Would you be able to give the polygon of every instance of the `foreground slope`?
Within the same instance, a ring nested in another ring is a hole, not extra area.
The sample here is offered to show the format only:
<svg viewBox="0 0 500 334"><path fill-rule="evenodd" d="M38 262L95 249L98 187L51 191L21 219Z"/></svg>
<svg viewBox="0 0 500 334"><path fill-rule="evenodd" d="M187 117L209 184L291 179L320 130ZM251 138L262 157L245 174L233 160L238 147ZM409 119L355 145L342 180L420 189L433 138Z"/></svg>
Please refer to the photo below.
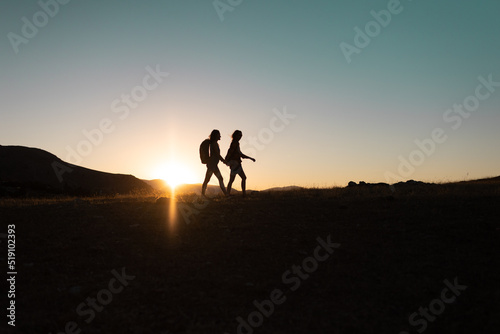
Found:
<svg viewBox="0 0 500 334"><path fill-rule="evenodd" d="M200 201L196 196L182 196L177 199L177 209L170 203L156 204L154 198L111 199L97 198L86 201L48 202L30 206L27 201L0 205L2 229L8 224L16 224L18 273L17 286L18 332L27 333L63 332L66 324L73 322L86 333L237 333L241 322L251 322L259 328L239 329L242 333L392 333L424 331L428 333L497 333L499 327L500 271L499 182L484 184L459 184L404 187L394 193L387 187L353 187L341 189L314 189L283 192L262 192L253 194L245 200L216 198L209 202ZM109 285L115 276L113 270L128 277L126 286L113 281L115 292L108 298ZM267 304L276 289L282 292L278 304ZM319 239L339 245L330 252L321 246ZM98 312L88 303L94 299Z"/></svg>

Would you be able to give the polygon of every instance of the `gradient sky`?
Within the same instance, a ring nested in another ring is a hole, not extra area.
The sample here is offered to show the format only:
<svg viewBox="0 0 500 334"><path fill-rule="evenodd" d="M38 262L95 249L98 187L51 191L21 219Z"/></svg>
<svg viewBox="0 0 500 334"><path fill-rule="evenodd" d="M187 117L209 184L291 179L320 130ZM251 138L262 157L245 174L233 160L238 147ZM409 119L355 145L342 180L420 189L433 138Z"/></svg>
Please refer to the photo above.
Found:
<svg viewBox="0 0 500 334"><path fill-rule="evenodd" d="M190 174L189 183L202 182L205 168L199 161L198 146L214 127L222 132L221 151L225 154L235 128L243 131L242 151L257 158L257 162L243 160L249 188L260 189L276 186L345 186L348 181L387 182L387 172L405 179L442 182L500 175L500 130L500 87L479 87L482 101L474 97L481 77L500 83L500 1L402 0L396 8L393 0L372 1L220 0L224 4L237 4L219 16L212 1L178 0L174 1L74 0L60 6L52 16L37 13L42 9L37 1L1 1L0 7L1 57L0 144L42 148L69 162L68 148L76 150L86 138L83 132L98 129L103 119L107 130L79 161L79 165L107 172L131 174L144 179L158 178L170 162L180 165ZM372 30L369 44L352 55L349 64L340 46L343 42L355 46L355 27L377 29L371 11L387 10L388 6L398 10L380 31ZM123 94L139 93L148 68L170 73L127 113L125 102L120 101ZM466 100L473 111L463 116L450 109ZM33 35L14 47L11 41L14 34L23 38L23 31ZM23 16L32 24L36 19L40 26L35 34L27 28ZM280 123L275 114L285 112L295 117ZM442 129L439 141L429 139L435 129ZM427 142L427 152L416 145L415 140ZM221 164L221 169L227 183L229 171Z"/></svg>

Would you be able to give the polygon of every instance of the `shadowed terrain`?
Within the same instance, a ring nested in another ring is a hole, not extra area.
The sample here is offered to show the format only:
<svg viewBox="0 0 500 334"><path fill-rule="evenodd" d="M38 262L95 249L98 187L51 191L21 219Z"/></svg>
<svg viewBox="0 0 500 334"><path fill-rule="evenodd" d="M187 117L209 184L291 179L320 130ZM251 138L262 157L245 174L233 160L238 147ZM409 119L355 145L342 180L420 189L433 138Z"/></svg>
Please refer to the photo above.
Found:
<svg viewBox="0 0 500 334"><path fill-rule="evenodd" d="M272 292L278 289L283 292L282 301L252 330L256 333L414 333L426 324L425 333L496 333L499 327L499 244L500 185L498 178L482 181L435 185L409 183L396 185L395 192L382 185L253 193L244 200L238 196L228 199L217 197L205 203L195 195L183 195L175 198L176 210L169 200L157 202L153 197L103 197L76 199L42 200L24 199L0 201L0 214L3 234L7 224L16 224L17 280L17 333L60 333L71 322L85 333L238 333L238 316L248 322L248 316L257 310L254 304L269 300ZM467 287L431 321L418 314L419 325L409 324L409 317L421 308L437 307L446 281ZM320 238L325 242L330 237L332 243L340 244L326 260L317 262L316 268L305 259L313 257ZM127 285L109 301L105 292L114 276L113 271L128 275ZM100 311L89 321L88 298L96 298ZM294 266L309 267L310 273L292 274ZM173 213L178 214L175 222L170 219Z"/></svg>
<svg viewBox="0 0 500 334"><path fill-rule="evenodd" d="M55 155L40 149L20 146L0 146L0 196L15 196L19 197L26 196L44 196L58 194L84 196L100 194L119 194L135 192L140 193L150 193L153 189L142 181L131 175L115 174L97 171L71 164L63 161Z"/></svg>

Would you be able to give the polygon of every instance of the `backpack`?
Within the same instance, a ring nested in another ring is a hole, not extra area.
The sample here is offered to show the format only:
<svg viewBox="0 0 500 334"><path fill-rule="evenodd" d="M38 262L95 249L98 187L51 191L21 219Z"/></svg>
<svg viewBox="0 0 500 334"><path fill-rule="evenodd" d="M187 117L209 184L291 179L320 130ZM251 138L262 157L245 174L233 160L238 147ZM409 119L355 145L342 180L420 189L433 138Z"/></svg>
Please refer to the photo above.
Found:
<svg viewBox="0 0 500 334"><path fill-rule="evenodd" d="M205 139L201 144L199 150L201 162L202 164L206 164L209 162L210 156L209 152L210 148L210 143L211 143L209 139Z"/></svg>

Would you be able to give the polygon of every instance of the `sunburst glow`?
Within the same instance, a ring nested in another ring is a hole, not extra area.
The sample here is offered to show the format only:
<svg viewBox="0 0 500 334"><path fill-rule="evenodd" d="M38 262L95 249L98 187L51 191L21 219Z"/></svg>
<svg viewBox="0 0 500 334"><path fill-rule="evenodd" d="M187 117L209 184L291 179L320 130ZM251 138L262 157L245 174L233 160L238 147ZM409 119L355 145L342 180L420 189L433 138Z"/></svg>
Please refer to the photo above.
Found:
<svg viewBox="0 0 500 334"><path fill-rule="evenodd" d="M195 183L197 179L195 175L190 168L183 164L175 162L167 162L158 167L154 174L156 178L163 179L170 187L174 188L179 185L184 184Z"/></svg>

